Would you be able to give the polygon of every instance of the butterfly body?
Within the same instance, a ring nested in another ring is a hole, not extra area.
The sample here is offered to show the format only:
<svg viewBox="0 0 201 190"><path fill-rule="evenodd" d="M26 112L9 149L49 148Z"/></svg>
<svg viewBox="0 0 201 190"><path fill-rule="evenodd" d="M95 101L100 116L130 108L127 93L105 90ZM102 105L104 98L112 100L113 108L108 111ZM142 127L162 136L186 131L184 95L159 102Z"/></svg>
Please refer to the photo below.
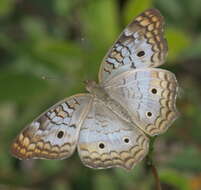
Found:
<svg viewBox="0 0 201 190"><path fill-rule="evenodd" d="M117 115L123 119L128 122L132 122L132 120L129 114L126 109L113 99L109 95L102 84L99 84L94 81L86 81L86 89L93 95L94 99L96 99L101 102L102 102L102 104L113 112Z"/></svg>
<svg viewBox="0 0 201 190"><path fill-rule="evenodd" d="M133 21L129 24L112 47L108 52L102 62L99 73L99 83L92 81L86 81L86 90L90 93L77 94L67 98L58 103L40 115L20 133L12 144L11 151L14 156L20 159L63 159L72 155L76 148L83 163L88 167L101 169L104 168L119 167L130 170L145 157L149 149L149 140L148 136L153 136L161 134L167 130L177 117L178 113L176 109L176 101L178 86L176 78L174 74L166 70L154 68L164 63L165 58L167 54L167 43L163 36L163 18L158 10L154 9L149 9L141 14Z"/></svg>

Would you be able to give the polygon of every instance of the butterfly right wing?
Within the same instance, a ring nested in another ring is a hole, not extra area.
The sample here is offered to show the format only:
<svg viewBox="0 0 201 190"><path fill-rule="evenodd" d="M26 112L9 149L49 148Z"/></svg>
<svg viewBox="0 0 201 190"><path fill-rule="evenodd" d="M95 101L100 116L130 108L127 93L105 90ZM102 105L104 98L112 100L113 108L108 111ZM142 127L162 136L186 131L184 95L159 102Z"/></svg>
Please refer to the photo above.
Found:
<svg viewBox="0 0 201 190"><path fill-rule="evenodd" d="M169 71L161 69L155 68L147 68L145 69L138 69L130 71L125 72L109 81L104 88L111 98L117 102L129 112L132 119L135 124L150 136L158 135L165 132L168 128L178 116L178 112L176 108L176 100L178 88L178 84L175 75Z"/></svg>
<svg viewBox="0 0 201 190"><path fill-rule="evenodd" d="M90 94L77 94L66 99L58 103L42 114L24 129L21 132L14 141L11 147L11 151L14 156L20 159L63 159L69 157L74 151L76 147L81 126L87 112L90 107L92 98Z"/></svg>

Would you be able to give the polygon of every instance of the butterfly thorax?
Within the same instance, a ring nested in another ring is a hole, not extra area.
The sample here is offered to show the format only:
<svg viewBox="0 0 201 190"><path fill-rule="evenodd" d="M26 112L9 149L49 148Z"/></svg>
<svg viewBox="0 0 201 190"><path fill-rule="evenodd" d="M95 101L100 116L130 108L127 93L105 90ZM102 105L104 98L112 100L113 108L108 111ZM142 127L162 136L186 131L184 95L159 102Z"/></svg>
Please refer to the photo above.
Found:
<svg viewBox="0 0 201 190"><path fill-rule="evenodd" d="M94 81L87 80L85 83L86 83L86 90L99 99L104 100L106 100L108 97L108 95L103 88L103 87Z"/></svg>
<svg viewBox="0 0 201 190"><path fill-rule="evenodd" d="M100 101L113 112L117 115L121 117L123 119L129 122L132 122L132 120L129 114L125 108L123 108L120 104L110 97L103 87L99 84L98 84L94 81L86 81L86 90L91 93L94 97Z"/></svg>

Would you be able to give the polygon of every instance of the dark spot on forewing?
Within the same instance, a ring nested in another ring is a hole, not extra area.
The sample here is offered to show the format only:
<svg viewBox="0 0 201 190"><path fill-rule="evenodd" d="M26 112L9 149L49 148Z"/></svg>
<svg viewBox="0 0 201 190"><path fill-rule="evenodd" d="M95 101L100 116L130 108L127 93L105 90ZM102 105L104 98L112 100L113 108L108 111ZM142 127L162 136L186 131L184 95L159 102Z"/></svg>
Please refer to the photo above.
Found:
<svg viewBox="0 0 201 190"><path fill-rule="evenodd" d="M74 124L69 125L70 128L76 128L76 125Z"/></svg>
<svg viewBox="0 0 201 190"><path fill-rule="evenodd" d="M131 66L131 68L134 69L136 69L136 67L134 63L132 61Z"/></svg>

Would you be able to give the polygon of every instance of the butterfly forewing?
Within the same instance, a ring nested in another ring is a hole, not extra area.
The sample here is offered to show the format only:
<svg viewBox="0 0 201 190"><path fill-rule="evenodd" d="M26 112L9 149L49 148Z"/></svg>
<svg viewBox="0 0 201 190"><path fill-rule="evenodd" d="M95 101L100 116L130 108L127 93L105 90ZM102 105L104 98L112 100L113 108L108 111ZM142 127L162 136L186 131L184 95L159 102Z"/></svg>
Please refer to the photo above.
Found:
<svg viewBox="0 0 201 190"><path fill-rule="evenodd" d="M11 150L12 154L16 157L20 159L40 158L53 159L61 159L69 157L74 151L76 147L79 135L80 128L89 108L91 96L87 94L79 94L68 98L62 101L55 105L47 111L42 114L23 130L15 140L12 145Z"/></svg>
<svg viewBox="0 0 201 190"><path fill-rule="evenodd" d="M176 109L176 99L178 88L177 81L174 74L168 71L162 69L152 68L148 68L144 69L139 69L131 71L125 72L109 81L105 87L105 89L108 93L112 99L113 99L123 106L128 112L132 118L133 122L140 128L148 134L152 136L160 134L166 131L168 128L177 117L178 113Z"/></svg>
<svg viewBox="0 0 201 190"><path fill-rule="evenodd" d="M148 151L148 138L134 125L132 125L119 117L106 107L104 103L97 99L95 99L92 105L91 109L88 113L82 127L81 127L79 140L78 145L78 151L81 159L83 163L87 166L92 168L96 168L100 169L114 167L121 167L130 170L136 164L144 158Z"/></svg>
<svg viewBox="0 0 201 190"><path fill-rule="evenodd" d="M101 66L99 73L99 81L102 82L107 81L117 75L125 71L138 68L152 67L156 67L160 65L164 62L167 52L167 43L163 36L163 27L164 23L163 18L158 10L154 9L149 9L137 17L136 17L134 21L129 24L109 51L103 60Z"/></svg>

